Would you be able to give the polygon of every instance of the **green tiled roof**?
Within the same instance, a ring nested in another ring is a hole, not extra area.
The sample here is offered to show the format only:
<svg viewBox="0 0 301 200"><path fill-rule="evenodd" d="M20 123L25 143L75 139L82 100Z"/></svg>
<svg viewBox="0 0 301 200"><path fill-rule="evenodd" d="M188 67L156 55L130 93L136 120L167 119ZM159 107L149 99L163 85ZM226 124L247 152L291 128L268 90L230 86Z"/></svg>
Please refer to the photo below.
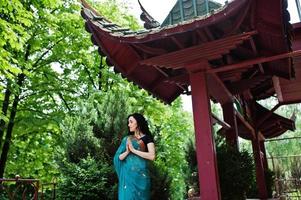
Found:
<svg viewBox="0 0 301 200"><path fill-rule="evenodd" d="M162 27L175 24L195 18L201 16L203 16L209 13L213 10L220 8L222 6L221 4L214 1L208 0L178 0L171 11L170 12L161 25L161 27Z"/></svg>

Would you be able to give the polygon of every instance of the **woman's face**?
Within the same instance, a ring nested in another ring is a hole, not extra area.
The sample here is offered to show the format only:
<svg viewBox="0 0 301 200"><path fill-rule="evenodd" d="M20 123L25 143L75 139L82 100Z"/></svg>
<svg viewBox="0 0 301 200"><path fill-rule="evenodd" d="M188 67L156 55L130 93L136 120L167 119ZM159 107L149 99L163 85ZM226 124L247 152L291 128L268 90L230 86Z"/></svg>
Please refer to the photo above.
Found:
<svg viewBox="0 0 301 200"><path fill-rule="evenodd" d="M136 119L132 116L130 116L128 120L128 125L130 132L135 132L137 129L137 123Z"/></svg>

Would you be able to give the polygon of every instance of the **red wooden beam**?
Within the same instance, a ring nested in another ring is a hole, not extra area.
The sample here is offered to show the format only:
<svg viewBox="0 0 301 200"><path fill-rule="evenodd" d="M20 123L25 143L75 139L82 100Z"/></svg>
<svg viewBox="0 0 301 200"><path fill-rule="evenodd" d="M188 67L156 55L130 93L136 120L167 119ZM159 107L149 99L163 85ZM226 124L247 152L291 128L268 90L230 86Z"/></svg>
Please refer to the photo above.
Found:
<svg viewBox="0 0 301 200"><path fill-rule="evenodd" d="M257 124L257 127L259 127L271 116L272 116L273 113L282 105L284 104L279 103L277 104L270 110L269 111L269 112L261 117L259 121L258 119L256 126Z"/></svg>
<svg viewBox="0 0 301 200"><path fill-rule="evenodd" d="M162 80L163 81L167 80L166 79L167 78L168 79L169 79L169 75L161 69L159 67L155 67L156 70L158 71L165 77L165 80L163 77ZM185 90L185 89L181 84L177 83L176 84L177 86L183 90Z"/></svg>
<svg viewBox="0 0 301 200"><path fill-rule="evenodd" d="M266 79L270 77L264 75L260 75L253 78L243 79L237 81L227 84L227 86L233 95L234 94L239 94L246 90L250 89L261 83L261 82L266 80Z"/></svg>
<svg viewBox="0 0 301 200"><path fill-rule="evenodd" d="M180 74L182 75L168 77L164 79L166 80L163 81L173 83L177 83L181 85L183 84L188 85L190 84L189 79L189 75L187 74Z"/></svg>
<svg viewBox="0 0 301 200"><path fill-rule="evenodd" d="M209 87L208 89L210 96L211 96L220 103L223 104L230 102L233 102L232 94L230 93L221 80L216 74L207 74L207 82Z"/></svg>
<svg viewBox="0 0 301 200"><path fill-rule="evenodd" d="M185 48L183 44L180 42L178 40L175 36L171 36L171 39L176 45L179 49L184 49Z"/></svg>
<svg viewBox="0 0 301 200"><path fill-rule="evenodd" d="M200 41L204 43L205 42L209 41L211 39L209 38L208 37L204 32L204 30L197 29L196 32L200 39Z"/></svg>
<svg viewBox="0 0 301 200"><path fill-rule="evenodd" d="M250 40L250 42L251 46L253 51L254 51L255 55L258 55L258 53L255 42L254 41L252 37ZM258 64L258 65L261 72L262 73L264 73L264 71L263 67L261 63Z"/></svg>
<svg viewBox="0 0 301 200"><path fill-rule="evenodd" d="M221 126L226 130L228 130L232 128L231 125L230 125L224 121L220 119L213 113L211 113L213 123L212 121L212 125L213 124L217 123L218 124Z"/></svg>
<svg viewBox="0 0 301 200"><path fill-rule="evenodd" d="M143 52L150 55L161 55L167 53L167 50L160 48L149 47L149 46L142 44L137 43L135 44L136 43L132 44L131 45Z"/></svg>
<svg viewBox="0 0 301 200"><path fill-rule="evenodd" d="M277 95L277 97L279 102L283 102L283 96L281 88L280 81L278 77L275 76L271 79L273 80L273 84L275 89L275 91Z"/></svg>
<svg viewBox="0 0 301 200"><path fill-rule="evenodd" d="M301 56L301 50L296 50L298 51L288 52L290 53L279 54L274 56L266 57L260 57L255 59L249 60L234 64L228 65L214 69L209 69L208 68L207 73L216 73L223 72L240 69L243 68L249 68L253 67L253 65L262 63L269 62L277 60L291 57L291 58L299 56Z"/></svg>
<svg viewBox="0 0 301 200"><path fill-rule="evenodd" d="M153 57L149 59L143 60L140 63L142 64L170 68L182 68L186 65L191 63L196 62L200 59L210 60L221 56L222 55L228 53L232 49L236 48L236 46L240 44L244 41L250 39L253 35L257 33L255 30L251 32L245 33L239 35L231 36L221 39L195 46L177 51L169 53L159 56Z"/></svg>
<svg viewBox="0 0 301 200"><path fill-rule="evenodd" d="M235 114L237 117L246 128L249 129L253 139L256 137L254 128L248 123L250 122L247 122L243 116L237 111L235 111Z"/></svg>
<svg viewBox="0 0 301 200"><path fill-rule="evenodd" d="M222 107L224 120L228 123L229 123L232 128L231 127L231 131L226 134L226 139L227 143L233 146L238 149L239 148L238 141L238 132L237 123L235 115L235 109L233 105L233 102L228 102L230 103L223 104Z"/></svg>

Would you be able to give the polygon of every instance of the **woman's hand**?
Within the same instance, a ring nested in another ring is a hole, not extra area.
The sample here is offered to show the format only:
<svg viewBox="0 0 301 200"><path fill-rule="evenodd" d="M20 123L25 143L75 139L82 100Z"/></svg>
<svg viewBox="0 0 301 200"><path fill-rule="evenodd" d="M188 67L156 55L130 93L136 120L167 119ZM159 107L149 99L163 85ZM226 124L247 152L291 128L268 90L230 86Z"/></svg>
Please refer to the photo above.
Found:
<svg viewBox="0 0 301 200"><path fill-rule="evenodd" d="M133 146L131 141L130 138L127 142L127 148L128 148L130 152L134 153L136 150Z"/></svg>
<svg viewBox="0 0 301 200"><path fill-rule="evenodd" d="M127 157L130 152L128 145L129 138L128 137L126 145L126 149L124 153L123 151L123 153L119 155L119 159L122 160L123 160Z"/></svg>
<svg viewBox="0 0 301 200"><path fill-rule="evenodd" d="M129 153L130 153L130 152L128 144L129 142L129 138L127 140L126 147L126 151L124 152Z"/></svg>

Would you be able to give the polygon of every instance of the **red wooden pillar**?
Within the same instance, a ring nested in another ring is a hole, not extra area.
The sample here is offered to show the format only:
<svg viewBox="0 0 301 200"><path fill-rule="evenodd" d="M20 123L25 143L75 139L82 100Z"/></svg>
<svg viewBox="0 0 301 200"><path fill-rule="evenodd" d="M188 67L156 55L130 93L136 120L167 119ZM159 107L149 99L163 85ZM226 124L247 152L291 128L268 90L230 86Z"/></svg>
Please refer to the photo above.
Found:
<svg viewBox="0 0 301 200"><path fill-rule="evenodd" d="M238 132L236 119L235 114L234 105L233 107L233 102L229 102L222 105L224 121L230 125L231 127L231 128L228 132L227 130L226 139L227 143L230 144L238 149Z"/></svg>
<svg viewBox="0 0 301 200"><path fill-rule="evenodd" d="M196 143L196 152L198 165L198 169L200 190L200 195L202 200L221 200L220 192L219 181L217 166L215 146L212 131L210 102L208 94L207 87L206 76L204 72L197 72L190 74L190 78L192 97L192 101L194 122Z"/></svg>
<svg viewBox="0 0 301 200"><path fill-rule="evenodd" d="M265 179L264 168L263 163L262 154L260 150L260 143L258 139L258 137L256 137L256 138L252 140L252 144L253 152L255 160L256 174L256 178L259 195L260 199L267 199L268 196L267 191L266 183ZM258 135L257 133L256 135Z"/></svg>
<svg viewBox="0 0 301 200"><path fill-rule="evenodd" d="M266 171L268 168L268 164L266 152L265 145L264 141L260 141L260 149L262 153L263 159L262 157L263 162L263 166Z"/></svg>

